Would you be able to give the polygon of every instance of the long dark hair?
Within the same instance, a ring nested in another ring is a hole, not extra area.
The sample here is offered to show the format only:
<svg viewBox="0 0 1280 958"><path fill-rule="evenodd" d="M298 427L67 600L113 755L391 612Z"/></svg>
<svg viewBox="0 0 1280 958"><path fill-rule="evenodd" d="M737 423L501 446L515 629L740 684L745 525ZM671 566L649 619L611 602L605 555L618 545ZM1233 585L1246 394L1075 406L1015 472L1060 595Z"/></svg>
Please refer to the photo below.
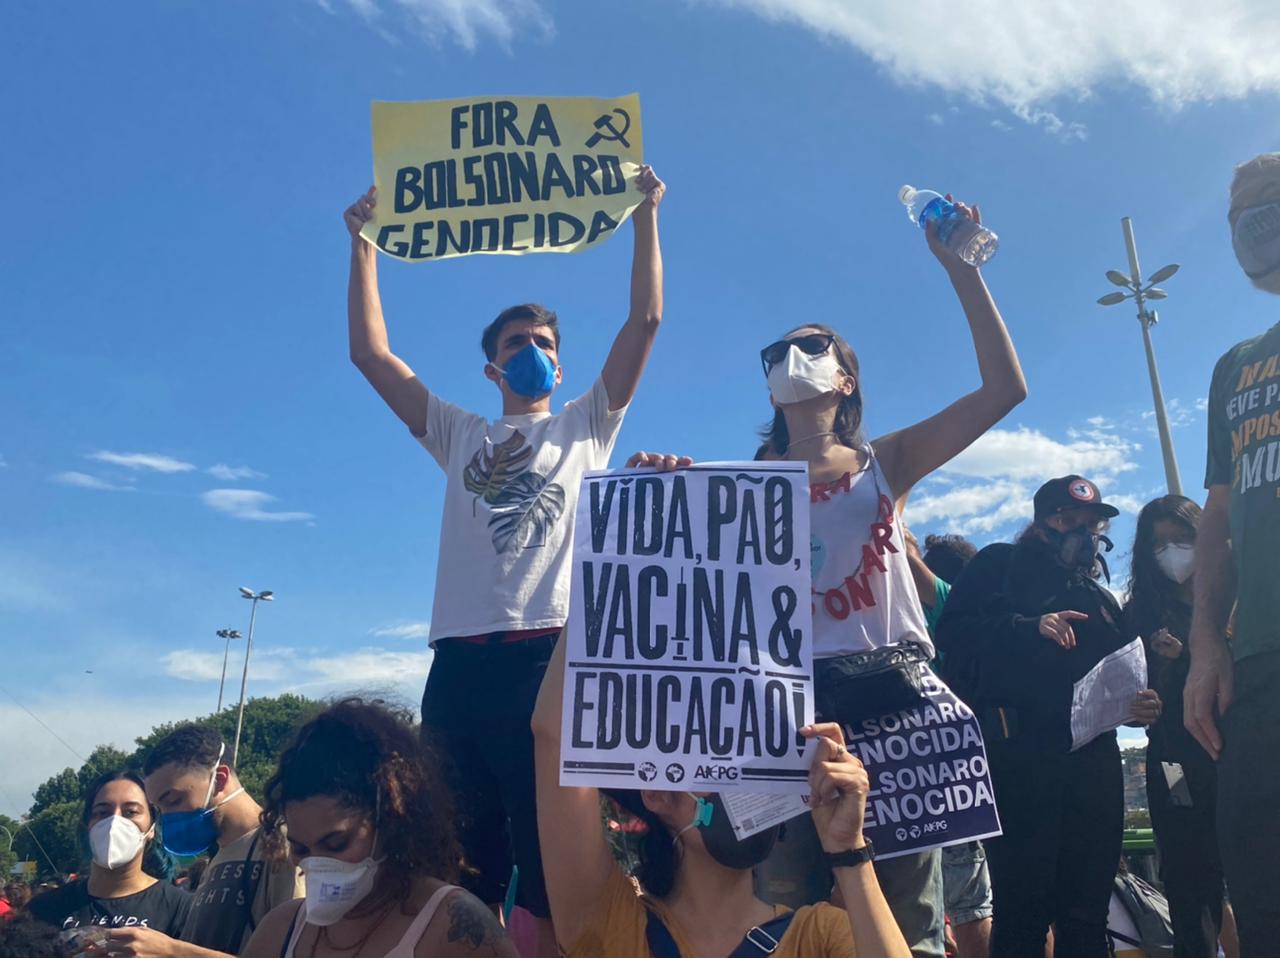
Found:
<svg viewBox="0 0 1280 958"><path fill-rule="evenodd" d="M842 336L829 326L815 323L806 323L789 330L783 338L789 337L801 329L810 329L833 336L832 349L841 368L857 380L852 395L842 397L837 409L833 429L840 444L856 449L863 444L862 428L863 404L859 366L857 356ZM777 407L771 421L761 428L759 435L763 442L756 455L757 459L770 455L783 456L791 443L782 408Z"/></svg>
<svg viewBox="0 0 1280 958"><path fill-rule="evenodd" d="M147 841L142 863L143 872L156 878L167 881L172 880L176 871L176 865L172 857L162 846L159 809L147 800L144 780L137 772L129 770L111 770L101 774L89 786L85 792L80 822L82 835L86 845L90 819L99 792L109 783L122 780L128 781L136 785L142 794L152 823L144 832L154 828L153 837Z"/></svg>
<svg viewBox="0 0 1280 958"><path fill-rule="evenodd" d="M670 832L660 817L645 806L640 792L635 790L607 789L603 793L623 811L642 822L644 827L638 836L638 846L634 849L637 861L634 876L648 895L660 899L665 898L673 889L678 868L678 850Z"/></svg>
<svg viewBox="0 0 1280 958"><path fill-rule="evenodd" d="M335 702L302 726L280 757L276 771L266 784L262 823L271 848L283 852L282 829L286 804L317 796L330 796L348 809L365 813L376 828L385 859L382 866L398 896L407 894L414 878L428 875L450 883L458 879L461 858L454 831L453 803L433 751L422 743L409 713L380 702L351 697Z"/></svg>
<svg viewBox="0 0 1280 958"><path fill-rule="evenodd" d="M1169 520L1179 524L1195 535L1202 513L1201 507L1188 497L1169 494L1147 503L1139 513L1133 546L1130 582L1126 598L1126 609L1131 625L1143 634L1170 626L1169 615L1180 603L1180 585L1169 578L1159 566L1155 557L1155 525L1162 520ZM1179 636L1185 641L1188 636Z"/></svg>

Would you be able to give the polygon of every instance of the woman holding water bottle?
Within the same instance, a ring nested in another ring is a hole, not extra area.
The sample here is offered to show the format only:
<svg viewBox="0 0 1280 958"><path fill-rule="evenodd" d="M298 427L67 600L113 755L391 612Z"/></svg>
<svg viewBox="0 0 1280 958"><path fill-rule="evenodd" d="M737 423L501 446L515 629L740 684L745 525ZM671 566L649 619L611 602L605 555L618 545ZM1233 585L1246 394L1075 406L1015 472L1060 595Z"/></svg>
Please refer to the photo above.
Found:
<svg viewBox="0 0 1280 958"><path fill-rule="evenodd" d="M1015 350L995 304L976 266L994 253L995 235L981 226L979 208L906 187L900 197L926 232L927 246L947 274L969 326L982 384L930 417L867 443L862 432L864 399L857 356L837 331L825 325L803 324L760 352L774 413L756 458L807 461L810 471L816 712L819 720L847 726L922 702L921 671L934 652L915 591L898 509L918 481L963 451L1026 397L1026 386ZM939 853L935 850L876 863L876 870L890 906L916 958L942 958L944 921ZM826 897L833 886L811 824L804 818L788 823L786 837L757 872L762 897L795 906Z"/></svg>

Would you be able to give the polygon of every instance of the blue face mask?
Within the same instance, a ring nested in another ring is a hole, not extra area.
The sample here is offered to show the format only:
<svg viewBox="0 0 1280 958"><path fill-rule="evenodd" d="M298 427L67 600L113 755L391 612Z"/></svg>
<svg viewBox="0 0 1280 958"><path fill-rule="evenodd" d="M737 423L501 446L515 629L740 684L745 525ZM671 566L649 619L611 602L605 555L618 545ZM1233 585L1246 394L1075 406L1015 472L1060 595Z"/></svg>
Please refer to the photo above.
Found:
<svg viewBox="0 0 1280 958"><path fill-rule="evenodd" d="M505 369L494 365L506 380L509 387L516 393L527 398L536 399L548 395L555 386L556 365L544 351L534 344L530 343L510 358Z"/></svg>
<svg viewBox="0 0 1280 958"><path fill-rule="evenodd" d="M207 851L217 839L217 828L213 818L214 810L244 792L243 786L221 800L214 807L209 807L216 781L216 773L225 749L225 742L220 749L219 756L211 773L210 782L202 808L195 810L162 814L160 820L163 846L170 854L180 857L192 857Z"/></svg>

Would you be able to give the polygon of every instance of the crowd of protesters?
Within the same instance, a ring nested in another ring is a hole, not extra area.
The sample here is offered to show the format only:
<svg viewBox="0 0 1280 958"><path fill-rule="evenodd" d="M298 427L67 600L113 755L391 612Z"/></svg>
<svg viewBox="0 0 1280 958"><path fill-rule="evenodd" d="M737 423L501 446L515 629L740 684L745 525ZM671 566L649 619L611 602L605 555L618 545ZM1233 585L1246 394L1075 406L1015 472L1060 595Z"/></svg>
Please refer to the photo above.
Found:
<svg viewBox="0 0 1280 958"><path fill-rule="evenodd" d="M666 187L647 166L639 174L629 312L591 389L552 414L561 334L556 314L533 303L504 310L482 333L486 375L501 393L501 416L491 420L438 398L390 348L379 299L374 248L358 235L378 211L373 189L345 211L350 238L350 358L447 475L431 641L435 654L419 722L382 702L344 698L308 719L284 751L259 803L240 784L222 738L205 726L180 726L150 753L142 771L109 771L86 789L80 827L92 860L87 875L25 901L20 885L0 897L0 958L78 954L165 958L427 958L431 956L892 956L896 958L1101 958L1109 953L1108 916L1124 824L1123 769L1114 730L1072 749L1071 688L1099 662L1139 637L1146 651L1150 686L1130 703L1130 724L1147 728L1147 795L1178 958L1214 956L1234 914L1243 958L1273 955L1280 936L1280 772L1270 759L1280 741L1280 595L1274 570L1280 535L1280 436L1267 409L1280 397L1280 325L1227 351L1215 369L1209 394L1207 504L1164 495L1140 510L1125 589L1111 590L1107 532L1120 511L1087 476L1048 477L1027 505L1033 521L1011 542L976 548L958 536L928 536L923 552L903 521L911 488L980 438L1028 394L1015 349L983 278L927 232L928 247L950 279L971 334L981 385L920 422L870 441L861 430L864 396L857 354L834 327L803 323L760 352L773 409L755 458L807 462L823 566L813 572L816 722L801 733L817 743L809 780L811 814L739 841L717 794L561 787L559 779L564 643L575 496L584 472L607 466L663 317L658 212ZM982 726L1003 832L996 838L878 861L862 830L870 779L846 745L844 727L920 704L919 667L927 662L975 712ZM1280 295L1280 154L1266 154L1236 168L1227 215L1237 260L1256 287ZM892 544L865 583L877 600L841 617L825 613L821 596L849 576L874 535ZM515 482L555 502L531 524L503 522L504 488ZM610 815L635 820L639 839L634 868L624 867L601 826ZM640 452L628 464L677 470L691 459ZM173 859L204 855L202 873L176 885ZM515 906L530 917L519 950L503 929Z"/></svg>

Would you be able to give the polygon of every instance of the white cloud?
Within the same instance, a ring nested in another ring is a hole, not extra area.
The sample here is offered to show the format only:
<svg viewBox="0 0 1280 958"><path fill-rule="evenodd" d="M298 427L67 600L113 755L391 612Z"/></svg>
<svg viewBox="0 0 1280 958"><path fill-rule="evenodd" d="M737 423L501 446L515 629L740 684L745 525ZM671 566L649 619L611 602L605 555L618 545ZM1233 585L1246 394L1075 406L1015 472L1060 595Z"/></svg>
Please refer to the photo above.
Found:
<svg viewBox="0 0 1280 958"><path fill-rule="evenodd" d="M1126 511L1141 507L1135 496L1115 494L1106 487L1137 467L1131 456L1140 448L1138 444L1098 427L1108 425L1100 416L1087 421L1095 428L1083 433L1069 431L1066 443L1029 428L991 430L929 480L907 504L906 521L967 534L989 534L1031 521L1032 501L1036 488L1050 477L1081 473L1099 483L1106 499Z"/></svg>
<svg viewBox="0 0 1280 958"><path fill-rule="evenodd" d="M220 480L230 482L251 479L262 479L267 478L265 474L254 470L248 467L231 467L221 462L204 470L210 475Z"/></svg>
<svg viewBox="0 0 1280 958"><path fill-rule="evenodd" d="M376 687L409 686L420 689L425 681L432 658L431 650L410 652L371 648L364 648L353 652L307 660L305 666L315 676L308 684L337 685L348 689Z"/></svg>
<svg viewBox="0 0 1280 958"><path fill-rule="evenodd" d="M927 119L933 124L939 126L943 125L945 121L941 114L934 112L927 115Z"/></svg>
<svg viewBox="0 0 1280 958"><path fill-rule="evenodd" d="M433 656L432 650L407 651L364 646L353 651L327 655L291 648L255 650L250 664L249 675L254 695L275 694L285 691L301 691L311 697L372 691L415 701L421 693ZM223 657L221 652L193 649L180 649L168 653L162 659L165 673L173 678L194 682L218 682L221 678ZM230 673L238 675L243 660L233 647Z"/></svg>
<svg viewBox="0 0 1280 958"><path fill-rule="evenodd" d="M238 519L260 521L273 521L280 522L309 520L315 518L311 513L295 511L272 511L264 507L270 503L276 501L276 497L261 491L242 489L213 489L202 493L201 498L206 505L213 509Z"/></svg>
<svg viewBox="0 0 1280 958"><path fill-rule="evenodd" d="M116 484L92 475L75 471L65 471L50 475L50 481L70 487L103 491L136 491L132 486Z"/></svg>
<svg viewBox="0 0 1280 958"><path fill-rule="evenodd" d="M166 674L172 677L189 681L217 681L221 678L224 658L222 652L182 649L168 652L161 659ZM282 681L291 677L291 664L294 654L292 649L255 649L250 665L250 676L256 681ZM229 675L238 675L243 665L243 644L233 642L228 667Z"/></svg>
<svg viewBox="0 0 1280 958"><path fill-rule="evenodd" d="M166 474L188 472L196 469L195 465L165 455L150 453L122 453L100 450L85 456L89 459L118 466L133 470L148 470Z"/></svg>
<svg viewBox="0 0 1280 958"><path fill-rule="evenodd" d="M395 35L382 24L392 12L398 12L408 19L421 34L433 44L449 38L468 50L475 50L482 37L489 36L504 48L510 48L517 35L539 40L549 38L554 32L553 20L537 0L347 0L347 5L390 41ZM321 0L320 6L331 10L329 3Z"/></svg>
<svg viewBox="0 0 1280 958"><path fill-rule="evenodd" d="M388 637L408 639L424 639L429 637L430 631L430 622L411 622L382 627L371 630L370 634L379 637Z"/></svg>
<svg viewBox="0 0 1280 958"><path fill-rule="evenodd" d="M1050 111L1049 104L1064 99L1080 101L1103 85L1130 85L1144 91L1154 102L1174 108L1194 102L1241 98L1256 92L1280 92L1280 23L1273 0L1220 0L1209 5L1198 0L1042 0L1014 5L1003 0L971 0L963 5L937 0L901 3L890 0L719 0L719 4L750 10L770 20L803 25L822 36L845 42L874 61L899 83L936 89L980 103L999 103L1025 121L1066 139L1083 139L1085 128Z"/></svg>
<svg viewBox="0 0 1280 958"><path fill-rule="evenodd" d="M971 477L1040 480L1054 476L1076 473L1088 476L1098 482L1138 468L1131 458L1140 447L1137 443L1102 431L1070 435L1068 442L1057 441L1037 430L1022 427L1016 430L992 429L944 467L944 471Z"/></svg>

